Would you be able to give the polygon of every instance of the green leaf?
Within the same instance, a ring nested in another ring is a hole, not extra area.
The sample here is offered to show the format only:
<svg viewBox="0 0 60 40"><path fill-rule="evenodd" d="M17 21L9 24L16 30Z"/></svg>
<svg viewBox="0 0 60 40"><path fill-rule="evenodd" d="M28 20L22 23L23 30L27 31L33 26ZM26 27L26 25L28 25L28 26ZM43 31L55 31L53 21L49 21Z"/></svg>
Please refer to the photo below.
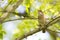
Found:
<svg viewBox="0 0 60 40"><path fill-rule="evenodd" d="M8 0L8 3L12 4L17 2L19 0Z"/></svg>
<svg viewBox="0 0 60 40"><path fill-rule="evenodd" d="M1 7L0 10L0 17L4 14L2 13L3 11Z"/></svg>
<svg viewBox="0 0 60 40"><path fill-rule="evenodd" d="M3 37L2 26L2 24L0 24L0 39L4 38Z"/></svg>

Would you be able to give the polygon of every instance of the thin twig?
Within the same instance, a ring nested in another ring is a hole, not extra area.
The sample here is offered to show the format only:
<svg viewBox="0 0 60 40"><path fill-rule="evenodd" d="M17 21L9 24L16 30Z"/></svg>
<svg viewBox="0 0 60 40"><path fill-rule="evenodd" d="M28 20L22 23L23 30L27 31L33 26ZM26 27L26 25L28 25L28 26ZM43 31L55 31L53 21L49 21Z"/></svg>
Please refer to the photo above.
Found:
<svg viewBox="0 0 60 40"><path fill-rule="evenodd" d="M13 21L20 20L27 20L25 19L33 20L37 20L39 18L19 18L17 19L16 19L4 21L2 23Z"/></svg>
<svg viewBox="0 0 60 40"><path fill-rule="evenodd" d="M5 11L6 9L12 2L12 0L8 3L8 4L4 9Z"/></svg>
<svg viewBox="0 0 60 40"><path fill-rule="evenodd" d="M0 18L0 23L2 23L2 22L5 18L7 15L7 13L3 14ZM6 9L12 1L10 1L6 7L4 9L5 11L1 13L7 12L6 11Z"/></svg>
<svg viewBox="0 0 60 40"><path fill-rule="evenodd" d="M57 33L60 33L60 32L55 31L48 29L47 30Z"/></svg>

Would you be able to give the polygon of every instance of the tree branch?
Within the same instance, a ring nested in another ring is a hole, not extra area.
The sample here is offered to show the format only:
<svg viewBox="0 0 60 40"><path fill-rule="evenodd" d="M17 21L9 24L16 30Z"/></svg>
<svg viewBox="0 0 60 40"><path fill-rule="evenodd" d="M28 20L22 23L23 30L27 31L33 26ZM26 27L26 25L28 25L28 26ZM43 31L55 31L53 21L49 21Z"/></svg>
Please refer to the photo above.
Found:
<svg viewBox="0 0 60 40"><path fill-rule="evenodd" d="M27 37L36 33L42 30L43 29L38 28L32 31L30 31L30 32L25 34L20 37L16 38L16 40L20 40ZM57 36L56 33L60 33L60 32L56 32L48 29L46 29L48 32L55 33L54 36Z"/></svg>
<svg viewBox="0 0 60 40"><path fill-rule="evenodd" d="M4 14L0 17L0 21L4 21L10 14L9 12L11 12L15 11L15 9L24 1L22 0L18 0L18 1L14 6L13 4L13 9L12 9Z"/></svg>
<svg viewBox="0 0 60 40"><path fill-rule="evenodd" d="M45 26L46 28L58 22L59 20L60 22L60 16L57 17L51 21L46 25Z"/></svg>
<svg viewBox="0 0 60 40"><path fill-rule="evenodd" d="M42 30L39 28L38 28L34 30L29 32L30 33L25 34L18 38L16 38L16 40L20 40L29 36L34 34L35 33L36 33L38 32Z"/></svg>

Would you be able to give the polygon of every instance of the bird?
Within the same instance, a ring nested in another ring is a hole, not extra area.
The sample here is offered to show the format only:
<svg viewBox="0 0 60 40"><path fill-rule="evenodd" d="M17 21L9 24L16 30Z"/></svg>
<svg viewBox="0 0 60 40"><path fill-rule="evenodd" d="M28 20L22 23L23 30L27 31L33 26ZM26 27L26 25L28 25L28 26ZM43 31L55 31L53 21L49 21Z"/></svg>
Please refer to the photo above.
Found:
<svg viewBox="0 0 60 40"><path fill-rule="evenodd" d="M44 15L42 11L43 10L38 10L38 19L39 25L41 25L40 29L41 28L42 28L42 32L45 33L45 26L44 28L45 24L45 20Z"/></svg>

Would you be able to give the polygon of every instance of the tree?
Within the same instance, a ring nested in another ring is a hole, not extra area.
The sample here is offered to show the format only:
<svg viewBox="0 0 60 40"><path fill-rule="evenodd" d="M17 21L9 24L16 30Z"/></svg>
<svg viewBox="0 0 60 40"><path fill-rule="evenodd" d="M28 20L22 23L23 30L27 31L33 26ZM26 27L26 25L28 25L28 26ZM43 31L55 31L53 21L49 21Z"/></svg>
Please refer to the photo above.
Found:
<svg viewBox="0 0 60 40"><path fill-rule="evenodd" d="M29 36L42 30L44 34L47 30L51 35L53 35L54 37L57 37L58 35L57 33L59 33L60 34L60 32L57 31L58 30L60 31L60 25L59 25L60 24L60 3L59 2L60 2L60 0L43 0L43 1L42 0L8 0L8 3L4 7L0 7L0 28L1 28L1 30L0 33L1 35L0 35L0 38L2 38L2 36L5 33L4 29L2 28L2 24L6 22L9 22L10 21L22 20L22 23L19 23L17 27L18 27L19 33L17 33L14 35L15 36L14 38L17 40L20 40ZM23 13L16 10L21 5L25 6L25 8L26 10ZM17 17L12 19L11 17ZM4 1L4 0L1 0ZM39 3L37 4L37 3ZM38 5L40 5L38 6ZM37 6L35 7L35 6ZM33 29L31 30L31 29ZM26 30L24 31L24 30ZM11 19L10 18L11 18ZM53 34L54 34L54 35ZM55 39L56 40L56 39Z"/></svg>

